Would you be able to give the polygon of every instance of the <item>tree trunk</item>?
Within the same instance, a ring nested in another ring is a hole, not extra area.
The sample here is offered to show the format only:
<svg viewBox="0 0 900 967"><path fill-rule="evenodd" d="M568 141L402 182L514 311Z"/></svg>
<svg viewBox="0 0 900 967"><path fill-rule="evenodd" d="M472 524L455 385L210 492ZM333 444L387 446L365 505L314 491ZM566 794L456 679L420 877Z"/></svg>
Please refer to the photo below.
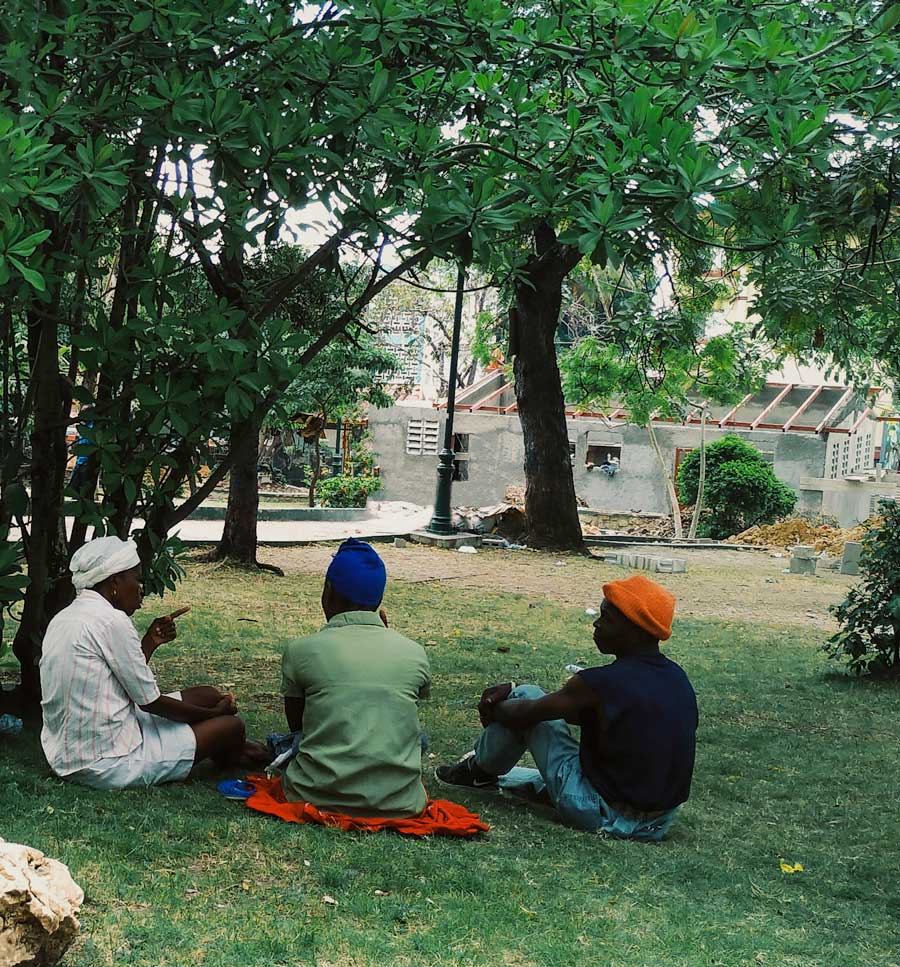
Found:
<svg viewBox="0 0 900 967"><path fill-rule="evenodd" d="M230 470L229 492L222 538L210 556L214 560L226 559L234 563L250 567L257 567L282 573L279 569L269 565L260 564L257 559L257 537L259 497L258 478L259 436L262 423L260 418L233 423L230 434L230 448L234 455Z"/></svg>
<svg viewBox="0 0 900 967"><path fill-rule="evenodd" d="M21 688L23 700L33 706L40 700L40 683L38 667L42 638L50 619L73 599L74 595L68 564L69 559L64 524L64 489L67 454L66 429L70 402L59 369L56 305L52 304L29 318L29 354L31 361L31 379L37 382L31 440L31 526L28 542L27 564L30 581L26 592L20 624L13 642L13 651L21 666Z"/></svg>
<svg viewBox="0 0 900 967"><path fill-rule="evenodd" d="M683 536L683 530L681 518L681 510L672 476L666 463L660 447L651 421L647 424L648 435L655 451L666 486L673 514L674 537L680 540Z"/></svg>
<svg viewBox="0 0 900 967"><path fill-rule="evenodd" d="M697 537L697 531L700 518L705 487L706 465L705 433L708 410L705 404L701 410L700 441L700 459L698 485L694 508L688 536L691 540Z"/></svg>
<svg viewBox="0 0 900 967"><path fill-rule="evenodd" d="M572 473L564 400L556 357L555 338L562 298L562 283L579 259L577 251L559 244L550 226L542 225L535 232L536 252L529 260L515 289L515 304L510 314L510 354L514 355L515 390L524 443L526 542L533 547L563 550L582 550L583 542Z"/></svg>

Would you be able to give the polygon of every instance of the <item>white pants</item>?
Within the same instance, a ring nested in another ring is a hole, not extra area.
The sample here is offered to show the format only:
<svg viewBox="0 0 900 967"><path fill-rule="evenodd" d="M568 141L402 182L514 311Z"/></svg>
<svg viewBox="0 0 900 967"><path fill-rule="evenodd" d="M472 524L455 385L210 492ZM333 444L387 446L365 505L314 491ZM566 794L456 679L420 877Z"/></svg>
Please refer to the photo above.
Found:
<svg viewBox="0 0 900 967"><path fill-rule="evenodd" d="M125 756L101 759L89 766L64 777L68 780L94 788L107 790L141 786L148 786L186 779L194 763L196 752L196 738L190 725L169 720L138 709L137 713L142 734L142 744ZM173 692L167 696L181 700L181 692Z"/></svg>

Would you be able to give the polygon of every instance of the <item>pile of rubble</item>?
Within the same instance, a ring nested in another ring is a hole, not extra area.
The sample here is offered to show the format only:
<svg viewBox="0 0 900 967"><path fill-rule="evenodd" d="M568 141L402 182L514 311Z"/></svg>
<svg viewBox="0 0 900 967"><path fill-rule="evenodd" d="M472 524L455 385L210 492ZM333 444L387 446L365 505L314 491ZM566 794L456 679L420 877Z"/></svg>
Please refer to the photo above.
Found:
<svg viewBox="0 0 900 967"><path fill-rule="evenodd" d="M844 529L823 524L816 524L802 517L794 517L772 524L752 527L742 533L726 539L728 543L778 548L788 548L800 545L811 546L816 554L825 553L831 557L840 557L843 553L845 544L849 542L859 543L869 531L880 522L879 518L874 517L857 526Z"/></svg>
<svg viewBox="0 0 900 967"><path fill-rule="evenodd" d="M525 489L524 485L518 485L512 484L507 486L504 498L504 502L515 507L525 508Z"/></svg>
<svg viewBox="0 0 900 967"><path fill-rule="evenodd" d="M517 542L525 533L525 514L523 508L505 502L492 507L484 508L460 507L453 510L453 527L460 531L486 535L489 534L504 538L508 541Z"/></svg>
<svg viewBox="0 0 900 967"><path fill-rule="evenodd" d="M673 538L675 536L673 523L671 517L660 515L634 515L632 519L617 523L615 527L605 528L593 523L583 523L582 528L584 534L588 536L600 536L605 534L628 535L643 537ZM691 523L691 514L682 514L683 534L687 536Z"/></svg>

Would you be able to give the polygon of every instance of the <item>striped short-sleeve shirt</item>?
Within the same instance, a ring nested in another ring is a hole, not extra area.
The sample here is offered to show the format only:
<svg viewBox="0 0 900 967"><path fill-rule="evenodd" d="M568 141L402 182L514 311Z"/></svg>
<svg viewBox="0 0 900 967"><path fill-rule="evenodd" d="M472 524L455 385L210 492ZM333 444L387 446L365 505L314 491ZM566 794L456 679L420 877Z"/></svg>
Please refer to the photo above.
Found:
<svg viewBox="0 0 900 967"><path fill-rule="evenodd" d="M142 743L142 736L136 709L157 700L161 693L146 660L135 626L125 613L115 608L101 595L91 590L82 590L71 605L52 618L43 641L40 667L43 719L41 742L49 764L57 775L65 776L105 759L128 755Z"/></svg>

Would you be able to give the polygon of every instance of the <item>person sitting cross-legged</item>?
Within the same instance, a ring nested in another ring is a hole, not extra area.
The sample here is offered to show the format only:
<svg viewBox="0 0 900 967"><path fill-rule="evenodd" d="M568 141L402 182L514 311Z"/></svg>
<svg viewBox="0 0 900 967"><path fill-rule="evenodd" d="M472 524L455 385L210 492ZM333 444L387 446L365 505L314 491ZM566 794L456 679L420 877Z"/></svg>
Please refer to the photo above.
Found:
<svg viewBox="0 0 900 967"><path fill-rule="evenodd" d="M175 639L177 632L172 614L154 620L141 640L130 617L142 604L141 566L135 543L105 536L85 544L73 555L70 566L77 598L52 619L43 638L40 664L43 722L41 742L51 770L62 779L101 789L147 786L186 778L195 763L208 758L225 767L245 758L255 762L269 761L264 745L246 742L244 721L237 717L234 699L211 686L197 686L163 696L147 662L158 647Z"/></svg>
<svg viewBox="0 0 900 967"><path fill-rule="evenodd" d="M287 801L307 802L319 808L352 816L373 817L408 817L420 814L427 804L421 777L421 734L417 702L427 695L430 681L429 662L423 646L388 628L386 614L380 609L386 585L386 569L372 545L351 537L341 544L327 571L321 601L327 624L317 633L288 643L283 651L282 691L287 722L292 732L302 732L295 755L288 763L281 780Z"/></svg>
<svg viewBox="0 0 900 967"><path fill-rule="evenodd" d="M601 653L616 656L612 663L579 671L559 690L548 695L535 685L497 685L485 690L478 708L483 728L473 751L457 763L436 768L436 777L443 783L470 787L499 788L532 800L549 800L565 823L587 831L601 831L615 837L657 842L665 836L681 804L688 799L694 764L698 714L695 693L682 667L660 654L659 641L670 638L675 596L653 581L638 575L606 584L599 616L594 623L594 642ZM539 768L527 769L515 766L527 749ZM566 723L581 726L580 744Z"/></svg>

